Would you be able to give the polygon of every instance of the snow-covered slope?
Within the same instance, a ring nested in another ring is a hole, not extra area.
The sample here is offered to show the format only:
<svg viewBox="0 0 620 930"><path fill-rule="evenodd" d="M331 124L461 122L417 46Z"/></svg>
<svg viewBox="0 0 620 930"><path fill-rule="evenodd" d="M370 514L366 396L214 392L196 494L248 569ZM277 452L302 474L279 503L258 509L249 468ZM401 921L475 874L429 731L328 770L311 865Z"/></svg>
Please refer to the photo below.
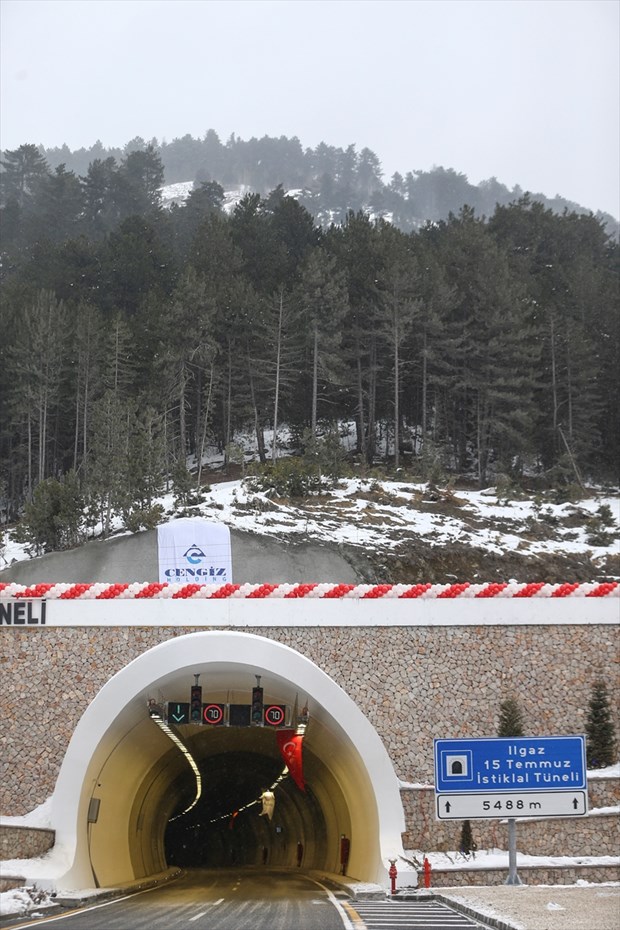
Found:
<svg viewBox="0 0 620 930"><path fill-rule="evenodd" d="M215 482L204 493L202 502L186 510L182 514L220 521L235 530L280 541L337 545L352 555L375 558L375 577L364 580L403 581L419 580L405 574L414 557L424 558L430 567L449 553L453 569L448 565L422 581L495 581L503 564L506 580L586 581L617 577L620 554L620 494L593 492L577 502L556 503L531 496L506 500L493 487L483 491L429 489L426 484L372 479L343 479L320 495L297 500L276 498L263 491L253 478ZM25 544L16 542L10 530L0 551L0 567L5 568L32 555ZM181 515L170 493L158 499L164 511L163 522ZM471 553L471 573L467 574L467 553ZM115 532L125 534L119 519ZM555 577L549 577L549 565L553 564Z"/></svg>

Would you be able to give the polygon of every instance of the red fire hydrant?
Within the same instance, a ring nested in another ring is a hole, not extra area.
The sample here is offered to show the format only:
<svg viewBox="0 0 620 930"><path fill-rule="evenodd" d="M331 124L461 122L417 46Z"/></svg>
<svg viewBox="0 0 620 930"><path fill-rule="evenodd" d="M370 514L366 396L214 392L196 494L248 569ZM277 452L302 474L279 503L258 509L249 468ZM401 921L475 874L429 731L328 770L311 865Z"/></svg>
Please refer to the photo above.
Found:
<svg viewBox="0 0 620 930"><path fill-rule="evenodd" d="M390 863L389 875L391 882L391 893L393 896L396 892L396 881L397 875L396 860L389 859Z"/></svg>
<svg viewBox="0 0 620 930"><path fill-rule="evenodd" d="M424 884L425 888L430 888L431 884L431 865L427 857L424 857L423 865L424 871Z"/></svg>

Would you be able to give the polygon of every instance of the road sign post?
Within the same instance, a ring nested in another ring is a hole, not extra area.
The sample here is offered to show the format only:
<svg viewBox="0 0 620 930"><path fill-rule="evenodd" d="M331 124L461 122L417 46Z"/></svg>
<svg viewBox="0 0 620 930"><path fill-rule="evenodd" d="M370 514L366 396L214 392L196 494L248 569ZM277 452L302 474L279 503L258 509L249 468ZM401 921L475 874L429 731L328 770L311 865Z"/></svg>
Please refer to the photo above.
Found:
<svg viewBox="0 0 620 930"><path fill-rule="evenodd" d="M460 739L435 739L434 744L436 812L437 819L508 819L509 874L506 884L521 885L516 866L516 817L557 817L580 816L588 814L585 736L562 737L523 737Z"/></svg>
<svg viewBox="0 0 620 930"><path fill-rule="evenodd" d="M507 885L521 885L522 883L518 875L517 868L517 853L516 830L516 821L513 817L508 820L508 849L509 873L505 883Z"/></svg>

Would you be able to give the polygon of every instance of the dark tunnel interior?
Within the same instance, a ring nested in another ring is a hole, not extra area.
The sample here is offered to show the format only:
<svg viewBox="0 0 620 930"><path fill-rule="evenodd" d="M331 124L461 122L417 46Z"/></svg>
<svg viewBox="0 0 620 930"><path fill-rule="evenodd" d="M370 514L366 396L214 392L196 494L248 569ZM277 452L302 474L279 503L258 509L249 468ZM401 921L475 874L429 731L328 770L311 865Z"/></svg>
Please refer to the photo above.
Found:
<svg viewBox="0 0 620 930"><path fill-rule="evenodd" d="M303 793L287 775L274 786L275 805L271 819L262 812L261 793L274 785L284 768L282 759L266 748L266 752L235 749L202 756L198 761L202 780L202 794L195 806L185 814L180 814L191 802L195 794L195 782L192 773L185 774L169 788L180 800L166 828L164 842L166 860L169 866L222 868L233 866L253 866L294 865L312 868L324 860L326 849L326 827L323 812L308 782Z"/></svg>

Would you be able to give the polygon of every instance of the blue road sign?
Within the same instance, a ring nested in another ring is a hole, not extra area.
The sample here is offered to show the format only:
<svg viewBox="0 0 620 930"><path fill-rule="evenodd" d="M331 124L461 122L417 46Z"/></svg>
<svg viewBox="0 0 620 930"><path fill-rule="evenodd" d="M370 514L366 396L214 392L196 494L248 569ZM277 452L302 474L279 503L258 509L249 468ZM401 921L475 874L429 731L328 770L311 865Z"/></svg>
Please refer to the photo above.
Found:
<svg viewBox="0 0 620 930"><path fill-rule="evenodd" d="M519 737L463 739L434 739L435 789L437 793L472 793L574 790L587 787L584 735L561 737Z"/></svg>

